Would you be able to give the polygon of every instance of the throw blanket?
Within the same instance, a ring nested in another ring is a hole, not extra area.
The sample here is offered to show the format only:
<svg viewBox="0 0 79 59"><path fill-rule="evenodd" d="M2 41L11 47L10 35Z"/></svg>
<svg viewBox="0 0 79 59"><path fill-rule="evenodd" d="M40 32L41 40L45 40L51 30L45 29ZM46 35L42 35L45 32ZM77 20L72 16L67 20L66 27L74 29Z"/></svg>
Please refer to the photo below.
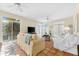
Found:
<svg viewBox="0 0 79 59"><path fill-rule="evenodd" d="M7 42L3 42L2 44L1 53L1 57L2 55L7 56L11 56L16 55L16 48L17 46L16 41L11 41Z"/></svg>
<svg viewBox="0 0 79 59"><path fill-rule="evenodd" d="M61 50L67 50L73 47L78 45L79 43L79 37L75 35L71 34L67 33L69 34L67 34L63 37L57 36L58 37L54 37L54 43L56 46L55 47L59 48Z"/></svg>

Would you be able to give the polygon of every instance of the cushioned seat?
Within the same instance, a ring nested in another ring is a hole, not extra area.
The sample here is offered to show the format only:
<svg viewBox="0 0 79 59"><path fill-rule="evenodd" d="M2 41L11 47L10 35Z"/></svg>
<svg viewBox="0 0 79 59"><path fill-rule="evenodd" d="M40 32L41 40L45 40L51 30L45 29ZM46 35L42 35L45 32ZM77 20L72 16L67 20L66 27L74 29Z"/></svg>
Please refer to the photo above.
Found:
<svg viewBox="0 0 79 59"><path fill-rule="evenodd" d="M32 37L28 40L30 40L29 44L24 42L23 40L25 33L19 33L17 37L17 43L20 47L21 49L27 53L27 55L35 55L33 56L38 55L36 54L45 49L45 41L42 39L38 37L37 36L36 34L32 35Z"/></svg>

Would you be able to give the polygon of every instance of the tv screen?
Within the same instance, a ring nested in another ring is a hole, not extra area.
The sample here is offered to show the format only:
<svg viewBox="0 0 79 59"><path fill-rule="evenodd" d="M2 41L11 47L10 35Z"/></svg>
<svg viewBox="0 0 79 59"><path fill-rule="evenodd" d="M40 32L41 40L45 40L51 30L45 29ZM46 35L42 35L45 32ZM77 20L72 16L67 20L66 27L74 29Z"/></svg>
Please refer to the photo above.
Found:
<svg viewBox="0 0 79 59"><path fill-rule="evenodd" d="M35 32L35 27L28 27L28 33L32 33Z"/></svg>

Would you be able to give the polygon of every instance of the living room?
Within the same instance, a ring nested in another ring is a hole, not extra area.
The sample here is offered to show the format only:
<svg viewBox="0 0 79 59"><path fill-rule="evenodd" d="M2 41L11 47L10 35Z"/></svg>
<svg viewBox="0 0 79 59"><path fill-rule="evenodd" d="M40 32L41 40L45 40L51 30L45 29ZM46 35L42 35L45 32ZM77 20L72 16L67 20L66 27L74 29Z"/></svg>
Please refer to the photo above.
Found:
<svg viewBox="0 0 79 59"><path fill-rule="evenodd" d="M79 52L77 48L79 44L78 45L79 41L79 39L78 41L79 35L78 37L79 33L78 34L79 30L78 23L78 18L79 14L78 16L79 5L74 3L70 4L72 3L54 3L56 4L52 3L45 3L47 4L42 3L38 4L39 3L34 4L30 3L3 3L1 4L0 5L1 6L3 7L0 7L0 14L1 18L0 23L0 43L1 41L0 46L1 46L0 51L1 51L0 54L3 55L7 56L11 55L22 56L78 56ZM8 51L5 50L9 49L8 50ZM20 25L17 25L18 24Z"/></svg>

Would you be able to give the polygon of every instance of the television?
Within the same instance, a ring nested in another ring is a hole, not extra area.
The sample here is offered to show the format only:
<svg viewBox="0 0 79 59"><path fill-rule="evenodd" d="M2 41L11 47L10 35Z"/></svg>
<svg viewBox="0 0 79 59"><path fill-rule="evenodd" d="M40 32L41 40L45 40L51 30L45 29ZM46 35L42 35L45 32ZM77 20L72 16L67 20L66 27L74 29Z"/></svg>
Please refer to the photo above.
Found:
<svg viewBox="0 0 79 59"><path fill-rule="evenodd" d="M28 33L29 33L33 34L31 33L35 32L35 27L28 27Z"/></svg>

